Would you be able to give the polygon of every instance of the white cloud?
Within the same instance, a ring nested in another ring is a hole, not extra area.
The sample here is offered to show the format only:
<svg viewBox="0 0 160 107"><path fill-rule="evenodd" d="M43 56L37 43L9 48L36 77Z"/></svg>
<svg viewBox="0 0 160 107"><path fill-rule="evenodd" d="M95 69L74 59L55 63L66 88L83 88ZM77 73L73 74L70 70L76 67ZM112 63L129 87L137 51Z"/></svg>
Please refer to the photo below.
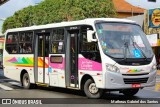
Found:
<svg viewBox="0 0 160 107"><path fill-rule="evenodd" d="M145 9L149 9L160 8L160 0L157 0L155 4L155 2L148 2L148 0L124 0L131 4L135 6L137 6Z"/></svg>

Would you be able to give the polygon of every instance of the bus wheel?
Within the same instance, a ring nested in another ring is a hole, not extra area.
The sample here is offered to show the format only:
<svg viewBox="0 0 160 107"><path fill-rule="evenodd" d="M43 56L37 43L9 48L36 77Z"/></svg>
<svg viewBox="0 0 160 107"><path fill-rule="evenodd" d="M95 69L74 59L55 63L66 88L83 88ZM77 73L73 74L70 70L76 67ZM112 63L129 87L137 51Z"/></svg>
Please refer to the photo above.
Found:
<svg viewBox="0 0 160 107"><path fill-rule="evenodd" d="M102 89L98 89L96 86L96 85L92 79L89 79L85 82L84 87L84 91L87 97L90 98L100 98L102 96L103 92L103 90Z"/></svg>
<svg viewBox="0 0 160 107"><path fill-rule="evenodd" d="M126 96L133 96L138 93L139 89L126 89L121 92Z"/></svg>
<svg viewBox="0 0 160 107"><path fill-rule="evenodd" d="M23 76L22 82L23 86L25 89L29 89L32 88L32 84L30 83L30 79L28 73L25 73Z"/></svg>

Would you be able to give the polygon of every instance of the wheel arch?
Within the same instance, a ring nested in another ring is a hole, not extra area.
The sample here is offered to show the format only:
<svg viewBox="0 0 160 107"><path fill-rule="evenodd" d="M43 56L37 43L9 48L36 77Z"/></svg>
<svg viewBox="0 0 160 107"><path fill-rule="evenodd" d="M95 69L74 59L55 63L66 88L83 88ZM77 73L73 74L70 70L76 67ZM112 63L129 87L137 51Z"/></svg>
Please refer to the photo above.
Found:
<svg viewBox="0 0 160 107"><path fill-rule="evenodd" d="M95 82L92 76L88 74L87 74L83 75L83 77L81 79L80 85L80 89L83 90L84 89L84 85L87 80L90 79L91 79Z"/></svg>
<svg viewBox="0 0 160 107"><path fill-rule="evenodd" d="M23 87L23 81L22 83L23 75L26 73L28 73L26 69L23 69L21 72L20 77L20 81L22 84Z"/></svg>

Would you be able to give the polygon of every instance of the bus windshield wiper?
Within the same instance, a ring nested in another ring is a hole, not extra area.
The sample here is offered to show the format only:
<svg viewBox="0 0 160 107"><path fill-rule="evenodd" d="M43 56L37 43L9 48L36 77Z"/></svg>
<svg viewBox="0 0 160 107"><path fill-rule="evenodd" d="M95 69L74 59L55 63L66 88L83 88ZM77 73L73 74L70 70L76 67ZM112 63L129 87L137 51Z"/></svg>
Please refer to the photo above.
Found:
<svg viewBox="0 0 160 107"><path fill-rule="evenodd" d="M124 59L122 59L126 61L127 57L126 58L127 54L127 48L129 51L128 42L126 41L125 40L124 45L125 49L123 50L125 51L124 54Z"/></svg>
<svg viewBox="0 0 160 107"><path fill-rule="evenodd" d="M143 51L138 45L136 42L135 43L132 37L131 38L132 42L135 49L136 49L136 47L141 51L141 53L145 59L146 61L147 59L147 58ZM137 46L135 46L135 45L136 45Z"/></svg>
<svg viewBox="0 0 160 107"><path fill-rule="evenodd" d="M125 49L124 56L124 60L126 61L127 50L128 46L128 42L125 42L124 45Z"/></svg>

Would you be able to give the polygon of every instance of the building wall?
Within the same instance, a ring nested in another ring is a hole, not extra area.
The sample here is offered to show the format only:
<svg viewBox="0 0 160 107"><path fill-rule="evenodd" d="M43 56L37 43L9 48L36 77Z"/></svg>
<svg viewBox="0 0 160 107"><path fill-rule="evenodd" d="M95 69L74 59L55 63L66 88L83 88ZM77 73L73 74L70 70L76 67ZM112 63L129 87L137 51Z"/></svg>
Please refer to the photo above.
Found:
<svg viewBox="0 0 160 107"><path fill-rule="evenodd" d="M144 27L143 23L144 25L144 14L135 16L127 17L127 19L132 20L134 21L142 27L142 29L144 29L143 25Z"/></svg>
<svg viewBox="0 0 160 107"><path fill-rule="evenodd" d="M131 17L132 15L132 13L130 13L118 12L117 15L118 18L124 18ZM142 13L133 13L133 16L140 15L144 13Z"/></svg>

